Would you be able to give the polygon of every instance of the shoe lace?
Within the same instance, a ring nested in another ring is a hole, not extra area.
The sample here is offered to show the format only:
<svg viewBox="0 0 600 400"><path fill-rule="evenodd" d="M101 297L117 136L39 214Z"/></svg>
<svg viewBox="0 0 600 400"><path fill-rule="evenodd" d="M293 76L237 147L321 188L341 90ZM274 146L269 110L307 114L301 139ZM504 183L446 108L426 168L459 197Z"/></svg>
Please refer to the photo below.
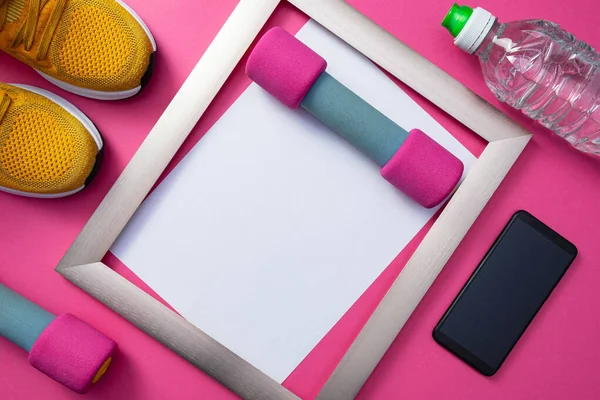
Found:
<svg viewBox="0 0 600 400"><path fill-rule="evenodd" d="M42 10L48 0L29 0L29 4L26 13L25 19L10 43L10 47L15 48L23 44L26 51L30 51L33 45L39 18ZM36 60L39 61L45 59L48 53L51 41L66 5L67 0L57 0L55 6L51 12L47 23L42 33L39 44ZM4 28L7 18L9 0L0 0L0 32Z"/></svg>
<svg viewBox="0 0 600 400"><path fill-rule="evenodd" d="M1 93L0 102L0 123L1 123L6 113L7 112L11 102L11 98L5 93Z"/></svg>
<svg viewBox="0 0 600 400"><path fill-rule="evenodd" d="M4 116L8 110L8 108L10 105L10 97L5 93L0 93L0 124L4 118Z"/></svg>

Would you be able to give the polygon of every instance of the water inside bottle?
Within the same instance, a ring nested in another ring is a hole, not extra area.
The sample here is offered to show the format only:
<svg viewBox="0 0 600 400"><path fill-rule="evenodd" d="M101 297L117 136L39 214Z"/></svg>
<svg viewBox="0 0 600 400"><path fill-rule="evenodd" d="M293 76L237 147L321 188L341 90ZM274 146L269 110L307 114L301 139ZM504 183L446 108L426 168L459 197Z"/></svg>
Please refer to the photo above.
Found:
<svg viewBox="0 0 600 400"><path fill-rule="evenodd" d="M576 40L573 36L548 21L531 20L504 24L497 23L477 51L487 85L499 99L522 111L567 140L578 149L591 153L600 154L600 56L587 44Z"/></svg>

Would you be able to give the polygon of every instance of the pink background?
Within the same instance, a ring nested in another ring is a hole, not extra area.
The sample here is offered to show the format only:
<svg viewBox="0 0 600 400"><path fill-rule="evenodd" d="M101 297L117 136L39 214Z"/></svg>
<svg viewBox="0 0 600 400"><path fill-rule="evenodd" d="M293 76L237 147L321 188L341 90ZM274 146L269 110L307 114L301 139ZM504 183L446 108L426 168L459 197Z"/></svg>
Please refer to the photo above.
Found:
<svg viewBox="0 0 600 400"><path fill-rule="evenodd" d="M547 131L496 101L483 82L477 61L457 49L439 24L452 2L448 0L350 0L351 4L536 134L533 140L481 215L359 395L359 399L596 399L600 398L597 368L600 351L598 310L600 299L595 290L599 286L600 234L600 161L581 155ZM0 54L0 81L30 84L51 90L73 102L94 120L106 139L106 162L96 182L87 191L68 199L48 201L20 198L0 193L0 281L55 313L71 312L104 331L120 344L120 355L105 377L86 397L90 399L216 399L233 399L237 397L59 276L53 269L127 163L232 10L236 0L156 1L128 0L148 24L158 40L159 52L155 78L140 97L114 104L78 98L48 84L33 71L4 54ZM527 209L576 244L580 251L578 258L495 377L482 377L433 342L430 334L434 326L510 216L518 209ZM284 385L305 399L314 397L425 232L421 233L386 271L288 379ZM530 18L553 20L594 46L600 47L599 3L595 0L505 2L501 0L483 0L478 3L505 21ZM0 398L5 399L74 399L81 398L47 378L29 366L24 351L0 337ZM249 82L239 67L178 154L172 166L191 148L245 88ZM413 97L478 156L485 143L420 97ZM292 32L300 28L307 18L286 4L280 7L268 25L281 25ZM110 254L105 261L132 280L138 280Z"/></svg>

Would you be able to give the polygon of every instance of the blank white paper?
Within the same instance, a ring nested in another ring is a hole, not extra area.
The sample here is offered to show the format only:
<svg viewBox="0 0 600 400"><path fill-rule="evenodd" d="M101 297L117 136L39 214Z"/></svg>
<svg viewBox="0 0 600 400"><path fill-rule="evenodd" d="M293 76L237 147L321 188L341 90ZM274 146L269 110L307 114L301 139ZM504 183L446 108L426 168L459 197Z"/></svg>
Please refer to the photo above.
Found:
<svg viewBox="0 0 600 400"><path fill-rule="evenodd" d="M253 83L195 147L144 202L112 248L113 253L185 318L278 382L283 382L349 308L434 214L436 210L425 210L398 191L380 176L379 167L302 110L289 110ZM374 65L312 20L296 36L323 56L329 63L327 71L405 129L420 128L462 160L468 169L474 157Z"/></svg>

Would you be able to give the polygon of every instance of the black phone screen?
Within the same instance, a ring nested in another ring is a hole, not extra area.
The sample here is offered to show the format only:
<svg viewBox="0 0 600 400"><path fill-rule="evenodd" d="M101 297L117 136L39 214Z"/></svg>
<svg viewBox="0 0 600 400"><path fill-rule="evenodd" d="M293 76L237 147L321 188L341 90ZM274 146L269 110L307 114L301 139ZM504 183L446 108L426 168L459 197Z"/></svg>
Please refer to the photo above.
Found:
<svg viewBox="0 0 600 400"><path fill-rule="evenodd" d="M577 251L573 245L527 212L519 211L514 215L452 304L435 328L433 334L436 341L485 375L493 375L499 368L511 350L575 258Z"/></svg>

